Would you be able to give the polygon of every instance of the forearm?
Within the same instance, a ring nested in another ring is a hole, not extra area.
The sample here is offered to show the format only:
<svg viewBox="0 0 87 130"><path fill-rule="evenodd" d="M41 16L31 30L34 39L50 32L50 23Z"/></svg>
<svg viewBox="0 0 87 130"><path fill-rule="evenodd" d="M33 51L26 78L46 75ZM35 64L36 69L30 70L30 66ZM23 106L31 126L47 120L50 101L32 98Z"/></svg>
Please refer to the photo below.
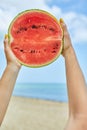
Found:
<svg viewBox="0 0 87 130"><path fill-rule="evenodd" d="M0 124L1 124L5 114L9 101L14 87L17 76L20 69L21 68L15 67L17 66L8 65L7 66L4 72L0 81Z"/></svg>
<svg viewBox="0 0 87 130"><path fill-rule="evenodd" d="M72 46L70 46L70 47L64 55L65 59L66 71L67 84L68 90L69 101L70 111L70 115L71 113L75 114L79 114L84 113L87 111L87 96L86 83L82 72L78 63L74 50Z"/></svg>

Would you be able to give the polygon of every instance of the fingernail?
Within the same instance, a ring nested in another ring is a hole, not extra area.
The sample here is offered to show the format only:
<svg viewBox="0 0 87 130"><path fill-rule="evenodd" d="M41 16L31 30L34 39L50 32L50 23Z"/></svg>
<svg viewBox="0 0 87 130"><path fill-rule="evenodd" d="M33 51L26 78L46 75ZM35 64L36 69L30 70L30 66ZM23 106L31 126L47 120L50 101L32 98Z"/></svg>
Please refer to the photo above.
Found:
<svg viewBox="0 0 87 130"><path fill-rule="evenodd" d="M5 39L9 38L8 37L8 34L5 34Z"/></svg>
<svg viewBox="0 0 87 130"><path fill-rule="evenodd" d="M63 23L64 23L64 21L61 17L60 19L60 22Z"/></svg>

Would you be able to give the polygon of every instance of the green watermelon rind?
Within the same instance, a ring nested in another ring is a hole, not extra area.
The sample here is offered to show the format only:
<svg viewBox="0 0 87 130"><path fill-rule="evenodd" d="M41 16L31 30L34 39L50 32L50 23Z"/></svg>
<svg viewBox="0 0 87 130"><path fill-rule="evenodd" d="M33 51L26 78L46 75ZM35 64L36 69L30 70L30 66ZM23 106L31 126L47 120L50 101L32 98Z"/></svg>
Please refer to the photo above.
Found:
<svg viewBox="0 0 87 130"><path fill-rule="evenodd" d="M38 12L42 12L49 15L50 16L56 21L56 24L57 22L60 27L62 32L61 45L61 47L59 52L57 56L56 54L56 56L53 60L52 58L52 61L51 61L46 64L46 63L42 65L32 65L26 64L21 61L16 57L16 58L20 64L25 66L33 68L37 68L49 65L50 64L57 60L57 59L61 54L63 50L64 46L63 32L62 28L59 21L51 14L49 12L39 9L29 9L31 10L27 10L23 11L20 13L15 17L14 18L10 24L8 30L8 44L10 44L12 38L13 38L10 32L12 26L15 20L20 16L28 12L34 12L32 11Z"/></svg>

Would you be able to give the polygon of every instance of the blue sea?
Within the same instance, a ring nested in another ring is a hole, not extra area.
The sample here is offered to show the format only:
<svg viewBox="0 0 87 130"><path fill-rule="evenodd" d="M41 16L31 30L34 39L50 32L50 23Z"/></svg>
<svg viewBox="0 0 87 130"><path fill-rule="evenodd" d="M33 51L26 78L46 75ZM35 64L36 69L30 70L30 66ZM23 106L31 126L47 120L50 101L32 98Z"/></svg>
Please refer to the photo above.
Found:
<svg viewBox="0 0 87 130"><path fill-rule="evenodd" d="M15 86L13 93L14 96L21 96L30 98L34 98L46 100L49 100L61 102L66 102L68 101L67 94L67 89L65 84L59 83L17 83Z"/></svg>

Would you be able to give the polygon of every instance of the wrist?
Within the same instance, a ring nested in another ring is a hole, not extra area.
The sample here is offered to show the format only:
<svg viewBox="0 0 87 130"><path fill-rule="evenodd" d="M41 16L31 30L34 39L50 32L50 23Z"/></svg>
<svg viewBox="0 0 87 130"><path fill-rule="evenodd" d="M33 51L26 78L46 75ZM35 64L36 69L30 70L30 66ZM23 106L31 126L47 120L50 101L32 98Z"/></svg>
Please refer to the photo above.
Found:
<svg viewBox="0 0 87 130"><path fill-rule="evenodd" d="M13 63L8 63L7 66L9 69L15 72L18 72L21 68L21 64L17 63L19 64Z"/></svg>
<svg viewBox="0 0 87 130"><path fill-rule="evenodd" d="M72 45L69 46L64 50L62 54L65 59L67 56L68 56L74 51Z"/></svg>

